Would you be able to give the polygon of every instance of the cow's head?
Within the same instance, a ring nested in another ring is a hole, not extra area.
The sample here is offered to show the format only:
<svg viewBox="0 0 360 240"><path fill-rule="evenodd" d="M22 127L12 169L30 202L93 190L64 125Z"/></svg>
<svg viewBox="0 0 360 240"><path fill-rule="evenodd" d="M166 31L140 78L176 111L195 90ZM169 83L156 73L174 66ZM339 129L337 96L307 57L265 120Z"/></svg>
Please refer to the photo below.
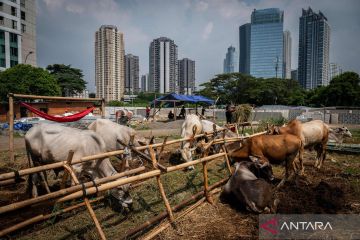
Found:
<svg viewBox="0 0 360 240"><path fill-rule="evenodd" d="M110 193L108 199L109 204L112 209L118 212L128 212L132 209L132 205L133 201L131 196L129 192L130 186L130 184L125 184L127 185L120 186L116 188L110 190Z"/></svg>
<svg viewBox="0 0 360 240"><path fill-rule="evenodd" d="M272 181L274 180L274 177L271 164L268 162L261 163L258 157L249 156L249 158L252 162L249 164L248 168L253 172L256 177L261 178Z"/></svg>
<svg viewBox="0 0 360 240"><path fill-rule="evenodd" d="M272 126L268 127L267 134L270 135L279 135L280 133L280 128L279 126L271 125Z"/></svg>
<svg viewBox="0 0 360 240"><path fill-rule="evenodd" d="M340 127L335 129L335 133L341 135L346 138L346 137L351 138L352 136L351 132L349 131L347 127L343 126L344 127Z"/></svg>

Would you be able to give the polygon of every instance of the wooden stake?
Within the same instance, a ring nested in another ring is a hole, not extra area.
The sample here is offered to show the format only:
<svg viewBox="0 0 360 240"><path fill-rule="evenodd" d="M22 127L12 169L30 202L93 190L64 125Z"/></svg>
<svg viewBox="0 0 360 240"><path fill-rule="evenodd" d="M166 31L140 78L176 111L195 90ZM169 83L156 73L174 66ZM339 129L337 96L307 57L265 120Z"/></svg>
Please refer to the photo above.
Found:
<svg viewBox="0 0 360 240"><path fill-rule="evenodd" d="M101 116L104 120L105 116L105 100L103 97L101 100Z"/></svg>
<svg viewBox="0 0 360 240"><path fill-rule="evenodd" d="M161 182L160 175L158 176L156 176L156 178L159 189L162 199L164 202L169 218L171 222L173 222L174 218L172 210L168 200L166 196L164 188ZM153 167L156 169L158 169L157 162L155 155L155 153L152 147L150 146L149 145L149 150L150 156L153 162Z"/></svg>
<svg viewBox="0 0 360 240"><path fill-rule="evenodd" d="M92 207L91 206L89 199L85 196L84 197L84 201L87 208L89 212L90 216L94 222L95 225L99 235L102 240L105 240L106 238L104 233L98 220ZM65 164L64 167L69 173L76 185L80 184L80 183L72 168L67 164ZM71 160L70 161L71 163Z"/></svg>
<svg viewBox="0 0 360 240"><path fill-rule="evenodd" d="M85 205L85 201L81 203L77 204L64 209L62 209L56 212L45 215L41 214L37 216L27 220L0 231L0 237L4 237L3 236L20 229L25 227L36 223L42 221L46 220L50 218L58 215L64 213L71 211L77 208L81 207ZM90 200L91 203L101 200L105 197L102 196L95 199Z"/></svg>
<svg viewBox="0 0 360 240"><path fill-rule="evenodd" d="M13 137L14 131L14 110L13 95L11 94L9 94L9 155L10 163L14 163L14 135Z"/></svg>
<svg viewBox="0 0 360 240"><path fill-rule="evenodd" d="M64 171L64 173L61 184L61 189L64 189L66 184L66 182L68 178L68 171ZM67 160L66 163L68 165L70 165L74 154L74 151L72 150L70 150L68 154Z"/></svg>
<svg viewBox="0 0 360 240"><path fill-rule="evenodd" d="M227 154L224 155L225 162L228 170L230 174L231 176L233 172L231 168L230 162L228 156L227 150L225 146L223 144L222 148L223 152Z"/></svg>

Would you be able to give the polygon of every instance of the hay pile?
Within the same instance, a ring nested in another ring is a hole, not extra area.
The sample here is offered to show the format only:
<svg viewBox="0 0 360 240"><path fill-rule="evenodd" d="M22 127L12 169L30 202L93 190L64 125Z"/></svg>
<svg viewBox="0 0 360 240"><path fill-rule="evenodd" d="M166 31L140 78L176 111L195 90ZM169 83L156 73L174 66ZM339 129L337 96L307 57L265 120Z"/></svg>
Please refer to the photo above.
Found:
<svg viewBox="0 0 360 240"><path fill-rule="evenodd" d="M238 123L248 122L251 121L252 112L253 108L251 105L247 104L242 104L237 106L236 105L233 115L233 122Z"/></svg>

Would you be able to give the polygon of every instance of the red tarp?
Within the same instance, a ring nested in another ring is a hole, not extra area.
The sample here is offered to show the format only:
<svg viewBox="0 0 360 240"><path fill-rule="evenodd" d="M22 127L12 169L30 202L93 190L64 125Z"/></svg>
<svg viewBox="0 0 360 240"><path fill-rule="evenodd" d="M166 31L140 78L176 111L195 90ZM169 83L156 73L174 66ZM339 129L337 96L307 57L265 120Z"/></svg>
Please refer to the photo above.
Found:
<svg viewBox="0 0 360 240"><path fill-rule="evenodd" d="M25 103L21 102L20 105L25 107L30 111L36 114L41 117L51 121L62 122L71 122L79 120L88 114L92 111L93 111L95 107L92 107L83 111L69 116L59 117L52 116L40 111L33 107Z"/></svg>

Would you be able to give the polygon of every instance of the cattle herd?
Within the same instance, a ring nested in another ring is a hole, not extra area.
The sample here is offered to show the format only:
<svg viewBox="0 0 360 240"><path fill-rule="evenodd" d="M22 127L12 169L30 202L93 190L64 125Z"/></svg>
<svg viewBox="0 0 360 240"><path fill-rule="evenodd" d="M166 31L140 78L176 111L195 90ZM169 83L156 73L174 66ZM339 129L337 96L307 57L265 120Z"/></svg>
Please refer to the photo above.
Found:
<svg viewBox="0 0 360 240"><path fill-rule="evenodd" d="M296 120L292 120L284 127L273 126L269 128L266 134L251 137L241 141L224 143L230 160L234 164L235 170L227 183L223 188L222 196L235 198L238 203L244 206L249 210L257 213L266 212L276 212L276 208L279 202L274 196L274 191L283 185L285 181L290 180L295 174L304 175L303 154L305 150L316 150L317 156L314 166L320 170L326 156L326 145L330 138L340 142L345 137L351 137L350 131L345 127L332 129L322 121L318 120L302 123ZM74 151L74 158L78 159L82 157L122 149L127 150L130 142L136 147L152 144L152 142L142 137L132 128L120 125L106 119L98 119L89 125L88 130L81 130L53 124L39 124L30 129L25 136L26 149L30 166L37 166L67 160L68 151ZM75 164L72 168L79 179L90 178L90 180L111 176L117 174L108 157L99 160ZM212 132L214 130L226 130L225 127L220 127L209 121L200 119L197 115L189 114L186 118L181 129L181 138L189 138L199 134ZM187 162L193 160L193 154L197 149L210 141L206 138L190 141L182 141L179 151L182 159ZM128 208L132 202L129 192L129 186L125 185L112 190L111 194L123 208ZM29 179L32 194L35 198L38 193L37 188L41 185L48 190L46 174L33 174ZM271 183L274 178L272 171L272 164L285 164L285 176L275 189ZM132 156L124 151L124 154L117 156L124 163L120 171L125 171L128 167L128 161L132 160ZM225 131L223 136L216 136L215 131L213 138L225 137L225 139L237 137L237 134L230 131ZM224 150L219 144L211 145L211 151L215 153ZM193 169L192 165L189 170Z"/></svg>

